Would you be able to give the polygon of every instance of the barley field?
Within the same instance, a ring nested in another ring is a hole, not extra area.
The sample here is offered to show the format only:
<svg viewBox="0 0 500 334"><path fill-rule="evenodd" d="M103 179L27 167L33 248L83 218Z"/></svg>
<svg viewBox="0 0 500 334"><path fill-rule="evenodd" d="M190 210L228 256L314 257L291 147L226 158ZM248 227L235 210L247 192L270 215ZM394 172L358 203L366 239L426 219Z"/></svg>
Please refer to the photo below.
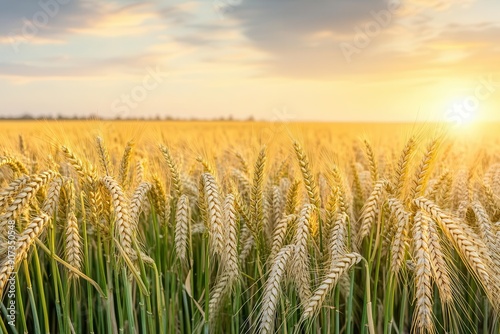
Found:
<svg viewBox="0 0 500 334"><path fill-rule="evenodd" d="M453 128L440 124L357 124L225 122L109 122L103 121L69 122L7 122L0 122L0 333L336 333L500 333L500 138L497 134L498 124L479 125L474 129Z"/></svg>

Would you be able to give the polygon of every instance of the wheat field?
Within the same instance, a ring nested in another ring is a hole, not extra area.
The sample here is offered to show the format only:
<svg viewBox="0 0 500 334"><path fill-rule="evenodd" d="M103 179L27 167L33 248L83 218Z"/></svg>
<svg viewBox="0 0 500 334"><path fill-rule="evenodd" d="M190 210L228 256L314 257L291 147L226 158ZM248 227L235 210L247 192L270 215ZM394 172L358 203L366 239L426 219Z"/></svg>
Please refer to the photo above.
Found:
<svg viewBox="0 0 500 334"><path fill-rule="evenodd" d="M477 130L453 129L441 124L364 124L221 122L140 122L124 121L48 122L0 122L0 333L372 333L500 333L500 138L496 134L497 124L484 125Z"/></svg>

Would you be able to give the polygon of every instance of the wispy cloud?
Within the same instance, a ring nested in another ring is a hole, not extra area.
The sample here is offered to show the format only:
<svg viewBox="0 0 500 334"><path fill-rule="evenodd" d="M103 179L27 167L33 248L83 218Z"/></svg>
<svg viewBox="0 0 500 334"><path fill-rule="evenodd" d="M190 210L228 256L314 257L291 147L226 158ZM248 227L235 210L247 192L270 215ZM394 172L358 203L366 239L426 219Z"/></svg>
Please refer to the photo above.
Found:
<svg viewBox="0 0 500 334"><path fill-rule="evenodd" d="M20 1L0 0L0 87L4 93L2 99L16 110L29 110L25 96L31 95L30 103L37 107L60 110L69 107L63 95L78 99L78 92L86 91L85 107L94 111L96 105L107 106L124 92L129 92L143 80L145 68L159 66L170 75L134 112L155 112L166 109L195 116L205 113L220 115L236 110L264 117L275 105L286 105L294 109L300 119L300 110L304 110L304 117L320 117L340 108L350 116L362 117L366 111L388 110L388 117L405 117L397 112L412 100L419 107L447 106L445 101L423 104L467 89L462 88L485 74L500 75L500 66L497 60L500 55L500 22L493 12L500 10L500 4L495 0L318 0L313 2L300 0L258 0L226 1L231 6L222 19L211 1L153 0L142 1L52 0ZM347 62L339 44L358 40L369 34L367 43ZM43 12L50 19L26 38L22 28L42 17ZM398 9L386 21L381 13L398 2ZM13 40L19 42L18 52L13 52ZM492 96L487 103L493 103L497 97Z"/></svg>

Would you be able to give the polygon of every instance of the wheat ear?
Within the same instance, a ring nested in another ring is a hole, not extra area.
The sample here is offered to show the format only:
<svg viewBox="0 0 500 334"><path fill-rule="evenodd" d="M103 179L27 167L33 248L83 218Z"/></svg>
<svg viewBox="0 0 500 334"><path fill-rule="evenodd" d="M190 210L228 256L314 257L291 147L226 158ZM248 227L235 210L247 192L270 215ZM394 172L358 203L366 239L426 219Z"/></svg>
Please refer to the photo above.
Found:
<svg viewBox="0 0 500 334"><path fill-rule="evenodd" d="M182 264L187 264L187 256L188 238L190 219L190 211L189 200L188 196L184 194L180 196L177 203L176 214L175 237L175 246L176 252Z"/></svg>
<svg viewBox="0 0 500 334"><path fill-rule="evenodd" d="M106 176L101 179L102 184L105 186L110 195L115 213L115 224L116 232L120 241L120 243L124 250L131 256L135 257L135 252L133 248L133 232L129 214L127 200L119 184L110 176Z"/></svg>
<svg viewBox="0 0 500 334"><path fill-rule="evenodd" d="M99 159L103 172L108 176L112 176L111 164L111 160L107 149L102 138L97 136L96 140Z"/></svg>
<svg viewBox="0 0 500 334"><path fill-rule="evenodd" d="M153 175L153 193L152 191L154 201L153 202L156 213L158 214L162 222L165 223L167 220L169 207L167 203L167 196L164 188L162 183L157 175Z"/></svg>
<svg viewBox="0 0 500 334"><path fill-rule="evenodd" d="M452 289L452 281L449 274L448 266L446 262L444 253L441 246L439 236L435 222L429 219L428 230L429 228L429 251L434 279L438 289L441 301L446 304L451 303L453 298Z"/></svg>
<svg viewBox="0 0 500 334"><path fill-rule="evenodd" d="M305 309L302 315L302 319L309 319L316 315L330 291L335 287L341 276L345 273L354 265L360 262L362 258L362 256L356 253L348 253L332 262L329 272L307 302Z"/></svg>
<svg viewBox="0 0 500 334"><path fill-rule="evenodd" d="M405 209L403 203L396 198L389 198L388 203L389 207L393 216L395 216L397 221L396 226L396 231L393 237L391 244L391 259L390 268L393 273L396 274L398 273L403 263L406 249L407 230L409 223L409 213Z"/></svg>
<svg viewBox="0 0 500 334"><path fill-rule="evenodd" d="M124 188L127 188L128 184L128 176L131 156L134 145L135 145L133 141L129 141L126 146L121 160L120 165L118 179L119 184Z"/></svg>
<svg viewBox="0 0 500 334"><path fill-rule="evenodd" d="M50 215L53 215L57 207L61 190L63 179L59 177L52 181L49 186L48 189L47 195L42 207L42 211Z"/></svg>
<svg viewBox="0 0 500 334"><path fill-rule="evenodd" d="M305 204L301 212L298 222L298 224L294 239L295 251L293 261L292 275L295 281L301 303L305 303L309 298L311 293L310 288L309 263L308 244L308 240L310 236L310 221L315 208L312 204Z"/></svg>
<svg viewBox="0 0 500 334"><path fill-rule="evenodd" d="M70 212L67 217L66 232L66 258L67 262L75 268L80 269L82 261L82 248L80 240L78 221L74 213ZM79 277L72 272L71 271L69 275L70 279Z"/></svg>
<svg viewBox="0 0 500 334"><path fill-rule="evenodd" d="M336 261L338 257L342 257L346 253L347 245L347 240L346 236L347 232L346 228L347 222L347 214L343 213L339 213L333 224L330 237L329 244L330 255L331 261Z"/></svg>
<svg viewBox="0 0 500 334"><path fill-rule="evenodd" d="M314 205L318 208L320 207L320 203L318 190L316 181L310 166L309 160L303 149L298 142L294 142L293 146L295 151L300 168L303 178L305 187L307 191L310 203Z"/></svg>
<svg viewBox="0 0 500 334"><path fill-rule="evenodd" d="M249 227L253 231L255 236L262 231L263 226L264 222L263 201L263 193L264 171L266 164L266 149L264 146L261 150L256 161L254 169L253 182L251 192L251 219Z"/></svg>
<svg viewBox="0 0 500 334"><path fill-rule="evenodd" d="M17 195L20 190L30 181L30 177L26 175L21 176L21 177L14 180L7 185L7 187L3 188L0 193L0 214L3 213L5 208L9 206L12 201Z"/></svg>
<svg viewBox="0 0 500 334"><path fill-rule="evenodd" d="M288 245L281 249L277 254L271 268L271 271L265 285L262 302L259 330L259 333L264 334L273 333L275 316L277 305L280 297L281 291L280 285L285 275L288 261L293 253L293 245Z"/></svg>
<svg viewBox="0 0 500 334"><path fill-rule="evenodd" d="M271 226L274 226L281 219L283 207L281 190L279 186L273 186L272 191L272 210L271 214L272 220Z"/></svg>
<svg viewBox="0 0 500 334"><path fill-rule="evenodd" d="M285 239L289 226L293 224L296 221L297 217L296 215L287 215L281 219L275 227L273 234L273 240L271 250L269 257L272 264L276 256L279 251L283 246Z"/></svg>
<svg viewBox="0 0 500 334"><path fill-rule="evenodd" d="M440 142L439 140L432 140L429 144L420 164L417 169L414 177L412 186L410 190L408 198L410 201L418 197L423 196L425 192L425 188L429 179L431 170L431 166L435 159Z"/></svg>
<svg viewBox="0 0 500 334"><path fill-rule="evenodd" d="M26 256L31 246L44 230L49 221L50 217L46 214L42 212L39 216L33 219L26 228L19 236L16 242L16 251L14 260L6 258L2 261L0 272L0 296L2 296L7 281L18 265Z"/></svg>
<svg viewBox="0 0 500 334"><path fill-rule="evenodd" d="M466 233L462 225L456 222L455 222L430 200L421 197L414 200L414 204L419 208L431 216L438 224L444 234L452 243L464 262L469 265L469 266L477 276L484 288L488 289L490 281L490 275L485 262L483 260L480 255L480 251L477 244L480 243L480 240L471 240L470 235Z"/></svg>
<svg viewBox="0 0 500 334"><path fill-rule="evenodd" d="M421 333L426 333L433 332L434 325L432 311L432 283L431 279L432 271L430 254L429 249L429 217L419 210L415 216L412 233L413 237L414 254L415 268L414 272L415 278L415 296L416 300L413 324L416 332Z"/></svg>
<svg viewBox="0 0 500 334"><path fill-rule="evenodd" d="M172 181L174 196L175 197L177 198L181 196L182 189L182 185L179 171L172 156L171 155L169 149L164 146L160 146L160 149L170 171Z"/></svg>
<svg viewBox="0 0 500 334"><path fill-rule="evenodd" d="M238 243L237 232L238 231L237 224L237 215L235 203L236 200L234 194L230 194L226 196L224 203L224 215L225 225L227 229L227 236L225 239L225 258L226 256L225 265L225 270L228 275L233 278L238 277L239 273L238 248L237 247Z"/></svg>
<svg viewBox="0 0 500 334"><path fill-rule="evenodd" d="M378 168L375 156L372 147L368 141L364 140L363 142L365 147L365 151L366 157L368 161L372 185L375 185L379 177L378 176Z"/></svg>
<svg viewBox="0 0 500 334"><path fill-rule="evenodd" d="M294 181L289 188L287 194L285 208L285 214L288 215L296 213L296 209L298 205L298 193L300 182L298 181Z"/></svg>
<svg viewBox="0 0 500 334"><path fill-rule="evenodd" d="M385 185L388 181L382 180L376 183L372 192L362 210L362 213L360 219L360 229L358 233L358 238L357 243L360 244L365 237L369 235L372 228L372 226L376 219L383 199L383 192Z"/></svg>
<svg viewBox="0 0 500 334"><path fill-rule="evenodd" d="M411 137L407 142L404 148L398 161L397 166L394 173L394 180L393 180L395 192L394 195L397 198L401 198L404 187L408 174L409 164L412 158L416 145L415 138Z"/></svg>
<svg viewBox="0 0 500 334"><path fill-rule="evenodd" d="M223 223L222 209L221 208L219 190L214 177L208 173L204 173L201 177L206 204L207 212L207 223L209 232L212 255L213 254L219 255L222 259L225 249L224 245L225 241L225 231Z"/></svg>
<svg viewBox="0 0 500 334"><path fill-rule="evenodd" d="M0 159L0 167L1 167L5 165L9 166L12 170L15 173L28 175L30 173L29 172L22 162L16 159L11 157L4 157Z"/></svg>
<svg viewBox="0 0 500 334"><path fill-rule="evenodd" d="M21 212L36 194L40 188L41 188L57 175L56 172L48 170L50 171L43 172L31 178L30 180L16 196L14 200L7 209L5 213L0 217L0 227L3 227L6 221L16 219Z"/></svg>
<svg viewBox="0 0 500 334"><path fill-rule="evenodd" d="M140 214L148 200L147 194L151 191L152 187L151 183L145 182L141 182L137 187L133 194L130 204L130 217L133 231L137 230L139 219Z"/></svg>
<svg viewBox="0 0 500 334"><path fill-rule="evenodd" d="M86 177L87 170L83 163L68 147L62 145L61 149L64 155L78 175L81 180L84 180Z"/></svg>

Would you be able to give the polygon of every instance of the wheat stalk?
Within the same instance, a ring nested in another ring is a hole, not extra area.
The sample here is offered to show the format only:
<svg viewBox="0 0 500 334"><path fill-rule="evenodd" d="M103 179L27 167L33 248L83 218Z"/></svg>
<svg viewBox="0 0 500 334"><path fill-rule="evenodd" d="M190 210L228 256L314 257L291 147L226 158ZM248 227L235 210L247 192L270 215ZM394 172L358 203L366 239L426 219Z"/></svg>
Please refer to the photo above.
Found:
<svg viewBox="0 0 500 334"><path fill-rule="evenodd" d="M329 246L330 254L331 261L336 261L338 257L342 257L346 253L347 245L347 232L346 228L348 216L344 213L339 213L333 224L329 242Z"/></svg>
<svg viewBox="0 0 500 334"><path fill-rule="evenodd" d="M394 173L394 180L393 180L395 192L394 195L397 198L401 198L404 189L404 185L408 175L409 164L413 156L414 151L416 146L416 143L414 137L411 137L407 142L404 148L398 161L397 166Z"/></svg>
<svg viewBox="0 0 500 334"><path fill-rule="evenodd" d="M11 275L13 267L17 267L20 262L25 259L31 246L44 230L49 221L50 217L46 214L42 212L42 213L31 221L24 231L18 236L16 243L15 257L13 261L6 258L5 257L0 266L0 296L2 296L7 281Z"/></svg>
<svg viewBox="0 0 500 334"><path fill-rule="evenodd" d="M490 275L486 264L481 257L479 249L476 244L481 242L478 240L471 240L470 234L466 233L462 225L454 221L430 200L421 197L414 200L414 204L420 209L424 211L432 217L436 221L443 232L453 244L463 260L467 263L479 279L484 288L488 289L490 281Z"/></svg>
<svg viewBox="0 0 500 334"><path fill-rule="evenodd" d="M445 256L441 246L438 232L434 221L430 220L428 221L429 239L429 252L434 279L439 291L440 298L443 303L450 304L453 298L452 287L452 281L449 274L449 269L445 259Z"/></svg>
<svg viewBox="0 0 500 334"><path fill-rule="evenodd" d="M50 215L53 215L57 207L58 202L63 181L61 177L57 178L51 182L48 188L47 196L44 202L42 207L42 211Z"/></svg>
<svg viewBox="0 0 500 334"><path fill-rule="evenodd" d="M309 264L308 245L308 241L310 234L310 221L315 208L312 204L305 204L302 208L293 242L295 246L295 250L292 265L292 276L295 282L301 302L304 303L309 299L311 293L310 288Z"/></svg>
<svg viewBox="0 0 500 334"><path fill-rule="evenodd" d="M298 142L294 142L293 146L295 151L300 168L303 178L305 187L307 191L310 203L314 205L318 208L320 207L320 203L318 190L316 182L312 170L310 166L309 160L303 149Z"/></svg>
<svg viewBox="0 0 500 334"><path fill-rule="evenodd" d="M405 209L403 203L396 198L391 198L387 201L392 214L396 217L397 222L396 227L396 231L393 237L391 244L391 259L390 268L393 273L396 274L398 273L403 263L406 249L407 230L409 223L409 213Z"/></svg>
<svg viewBox="0 0 500 334"><path fill-rule="evenodd" d="M291 255L293 254L293 245L289 245L282 248L277 254L271 268L271 271L265 285L263 294L259 330L261 334L273 333L274 327L274 322L277 304L279 300L281 292L280 286L286 272L286 268Z"/></svg>
<svg viewBox="0 0 500 334"><path fill-rule="evenodd" d="M101 181L109 193L115 213L115 223L116 233L120 242L120 244L127 253L134 258L135 252L133 248L133 231L128 209L128 205L127 200L122 190L117 181L116 181L110 176L106 176L101 179Z"/></svg>
<svg viewBox="0 0 500 334"><path fill-rule="evenodd" d="M372 192L368 198L366 204L364 205L360 219L360 229L358 233L358 238L357 243L360 244L365 237L369 235L377 216L380 209L381 204L383 200L383 191L387 181L381 180L382 181L377 181Z"/></svg>
<svg viewBox="0 0 500 334"><path fill-rule="evenodd" d="M287 193L285 209L285 214L288 215L296 213L296 209L298 205L298 193L300 182L298 181L294 181L289 188Z"/></svg>
<svg viewBox="0 0 500 334"><path fill-rule="evenodd" d="M210 238L211 250L214 255L219 255L222 259L225 249L224 245L225 241L225 231L223 223L222 209L221 208L219 190L214 177L208 173L204 173L201 178L207 207L207 222Z"/></svg>
<svg viewBox="0 0 500 334"><path fill-rule="evenodd" d="M432 283L431 279L432 271L430 254L429 249L429 222L430 220L420 209L415 216L412 233L413 235L414 259L415 263L414 275L415 285L415 309L413 325L417 333L432 333L434 329L432 310Z"/></svg>
<svg viewBox="0 0 500 334"><path fill-rule="evenodd" d="M127 188L128 184L128 175L130 163L132 152L134 145L135 145L133 141L129 141L126 146L120 163L119 173L118 178L118 182L123 188Z"/></svg>
<svg viewBox="0 0 500 334"><path fill-rule="evenodd" d="M165 160L169 168L172 179L172 183L173 187L174 197L179 198L181 195L182 189L182 185L180 177L180 174L176 165L173 158L172 157L169 150L165 147L160 145L160 149Z"/></svg>
<svg viewBox="0 0 500 334"><path fill-rule="evenodd" d="M66 246L66 261L72 266L80 270L82 261L82 248L80 240L78 221L74 213L70 212L67 217L66 232L66 238L65 242ZM77 275L71 271L69 275L70 279L78 277Z"/></svg>
<svg viewBox="0 0 500 334"><path fill-rule="evenodd" d="M30 173L29 172L25 166L18 160L14 158L10 157L4 157L0 159L0 168L5 165L9 166L12 170L15 173L28 175Z"/></svg>
<svg viewBox="0 0 500 334"><path fill-rule="evenodd" d="M153 201L156 213L159 215L161 221L164 223L167 221L169 207L167 204L167 198L165 190L162 183L157 175L153 175L153 184L152 193L154 201Z"/></svg>
<svg viewBox="0 0 500 334"><path fill-rule="evenodd" d="M367 140L363 141L365 148L365 152L369 165L370 174L372 183L372 185L376 185L375 184L379 178L377 162L372 148L370 144Z"/></svg>
<svg viewBox="0 0 500 334"><path fill-rule="evenodd" d="M311 297L307 300L305 309L302 315L302 319L309 319L316 315L323 304L328 294L337 284L341 276L345 273L354 265L360 262L362 258L361 254L353 253L348 253L332 262L328 273L319 286L313 293Z"/></svg>
<svg viewBox="0 0 500 334"><path fill-rule="evenodd" d="M224 215L225 225L227 229L227 236L225 239L225 266L225 270L230 277L234 278L238 277L239 273L238 248L237 247L238 243L237 232L237 214L235 204L236 200L234 194L230 194L226 196L224 203Z"/></svg>
<svg viewBox="0 0 500 334"><path fill-rule="evenodd" d="M264 222L263 201L263 187L264 171L266 163L266 149L264 146L259 153L258 157L256 161L254 169L253 182L251 192L251 214L250 221L252 226L251 229L256 233L262 230Z"/></svg>
<svg viewBox="0 0 500 334"><path fill-rule="evenodd" d="M249 175L250 171L250 168L248 164L246 159L240 154L242 153L236 152L236 154L235 154L237 158L240 163L241 168L242 172L246 175Z"/></svg>
<svg viewBox="0 0 500 334"><path fill-rule="evenodd" d="M99 159L103 172L108 176L112 176L111 164L111 160L107 148L105 147L103 139L101 137L97 137L96 139L97 143L97 147Z"/></svg>
<svg viewBox="0 0 500 334"><path fill-rule="evenodd" d="M273 226L281 219L283 207L282 209L282 197L281 190L279 186L273 186L272 191L272 213L271 211L272 222L271 226Z"/></svg>
<svg viewBox="0 0 500 334"><path fill-rule="evenodd" d="M291 214L293 215L288 215L284 217L279 221L274 230L273 235L273 240L269 258L272 264L276 256L279 251L283 246L285 239L289 226L293 224L296 220L298 216Z"/></svg>
<svg viewBox="0 0 500 334"><path fill-rule="evenodd" d="M254 243L254 238L250 230L248 228L244 231L246 231L246 233L242 233L242 238L241 236L242 244L242 245L239 257L240 262L243 263L247 260L246 259L251 252L255 242Z"/></svg>
<svg viewBox="0 0 500 334"><path fill-rule="evenodd" d="M0 213L3 213L5 208L9 206L12 201L17 195L20 190L30 181L30 176L24 175L16 179L9 183L7 187L3 188L0 193Z"/></svg>
<svg viewBox="0 0 500 334"><path fill-rule="evenodd" d="M190 212L189 199L187 195L181 195L178 200L177 204L176 213L175 238L175 246L176 252L182 264L187 264L187 256L188 238L190 219Z"/></svg>
<svg viewBox="0 0 500 334"><path fill-rule="evenodd" d="M2 216L0 216L0 226L2 230L7 221L16 219L21 212L35 195L38 191L41 188L57 175L56 172L49 170L50 171L43 172L35 176L31 177L29 181L16 196L13 201Z"/></svg>
<svg viewBox="0 0 500 334"><path fill-rule="evenodd" d="M409 193L408 198L410 201L416 198L424 195L426 186L430 176L431 166L435 160L440 143L440 141L436 139L431 141L428 145L427 149L415 173L412 186Z"/></svg>
<svg viewBox="0 0 500 334"><path fill-rule="evenodd" d="M140 214L143 209L145 204L148 200L147 195L152 189L152 185L147 182L141 182L137 187L133 194L130 204L130 220L132 224L132 230L135 231L137 230L139 219Z"/></svg>

